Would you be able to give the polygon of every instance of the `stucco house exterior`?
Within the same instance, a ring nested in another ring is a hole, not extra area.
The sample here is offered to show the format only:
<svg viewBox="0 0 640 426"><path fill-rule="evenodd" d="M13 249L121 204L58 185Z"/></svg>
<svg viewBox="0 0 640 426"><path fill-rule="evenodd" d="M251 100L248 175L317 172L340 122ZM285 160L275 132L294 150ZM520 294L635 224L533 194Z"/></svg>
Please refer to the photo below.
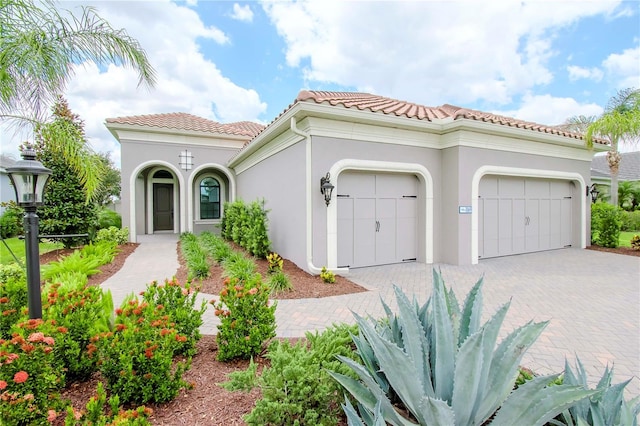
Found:
<svg viewBox="0 0 640 426"><path fill-rule="evenodd" d="M311 273L317 273L323 266L342 274L350 268L410 261L429 263L474 264L485 258L568 247L584 248L588 240L590 202L584 190L589 182L592 156L580 136L552 127L448 105L433 108L365 93L302 91L291 105L266 127L246 122L223 124L180 113L106 119L106 125L122 146L122 196L123 226L129 226L133 242L139 234L212 230L219 223L224 201L264 199L269 213L269 231L274 250ZM328 206L320 190L321 178L328 176L334 188ZM604 151L608 147L597 144L595 151Z"/></svg>

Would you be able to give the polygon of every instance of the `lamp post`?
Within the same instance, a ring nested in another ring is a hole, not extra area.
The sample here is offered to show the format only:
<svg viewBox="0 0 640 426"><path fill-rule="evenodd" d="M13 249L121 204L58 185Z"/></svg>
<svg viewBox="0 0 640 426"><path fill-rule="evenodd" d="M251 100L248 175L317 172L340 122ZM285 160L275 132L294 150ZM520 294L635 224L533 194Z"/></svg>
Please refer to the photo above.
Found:
<svg viewBox="0 0 640 426"><path fill-rule="evenodd" d="M42 308L40 282L39 243L39 219L36 213L37 207L43 204L44 189L51 171L43 166L36 158L36 153L31 145L25 144L22 149L22 160L17 161L15 165L6 169L15 190L17 202L25 211L23 223L24 227L27 274L28 308L30 319L42 318Z"/></svg>

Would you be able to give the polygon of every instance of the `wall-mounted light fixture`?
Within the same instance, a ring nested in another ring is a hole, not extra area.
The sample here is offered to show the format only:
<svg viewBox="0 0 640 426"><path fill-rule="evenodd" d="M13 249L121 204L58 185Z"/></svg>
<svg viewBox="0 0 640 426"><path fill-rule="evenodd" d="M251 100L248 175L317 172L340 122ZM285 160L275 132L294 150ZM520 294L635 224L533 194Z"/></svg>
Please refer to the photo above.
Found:
<svg viewBox="0 0 640 426"><path fill-rule="evenodd" d="M193 156L191 152L185 149L184 151L180 152L179 157L179 163L180 167L184 170L191 170L193 166Z"/></svg>
<svg viewBox="0 0 640 426"><path fill-rule="evenodd" d="M589 196L590 194L592 203L595 203L599 194L599 191L598 191L595 183L590 186L586 185L586 195Z"/></svg>
<svg viewBox="0 0 640 426"><path fill-rule="evenodd" d="M330 181L330 175L328 171L326 175L326 176L322 177L320 183L320 190L324 197L326 204L327 208L329 206L331 199L334 186Z"/></svg>

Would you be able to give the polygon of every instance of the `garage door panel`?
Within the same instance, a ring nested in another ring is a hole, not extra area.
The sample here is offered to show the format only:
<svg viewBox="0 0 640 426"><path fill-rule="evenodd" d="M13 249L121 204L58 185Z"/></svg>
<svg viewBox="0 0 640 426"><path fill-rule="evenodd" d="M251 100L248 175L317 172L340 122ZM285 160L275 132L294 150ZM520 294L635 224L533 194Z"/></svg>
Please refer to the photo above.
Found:
<svg viewBox="0 0 640 426"><path fill-rule="evenodd" d="M338 180L338 200L352 200L350 205L347 201L342 208L339 202L338 219L339 223L338 242L339 252L338 257L340 266L358 267L400 262L404 259L415 259L417 251L417 202L418 180L414 175L408 174L350 172L341 174ZM343 235L342 229L346 233L351 232L352 238ZM352 217L349 212L349 204L352 211ZM347 222L351 221L351 228Z"/></svg>
<svg viewBox="0 0 640 426"><path fill-rule="evenodd" d="M337 256L338 262L338 266L345 266L353 264L353 260L354 224L354 200L349 198L337 198L337 214L338 218L337 225L337 231L340 236L338 239Z"/></svg>
<svg viewBox="0 0 640 426"><path fill-rule="evenodd" d="M402 260L413 259L417 258L418 235L417 230L417 200L410 198L398 199L397 206L397 241L396 245L398 252L398 258Z"/></svg>
<svg viewBox="0 0 640 426"><path fill-rule="evenodd" d="M572 194L575 186L570 182L561 180L509 177L486 176L480 181L479 224L479 242L478 253L483 258L561 248L571 244L572 236ZM496 250L493 239L496 231L498 242ZM498 204L497 210L493 205L495 199ZM497 195L492 193L497 186Z"/></svg>
<svg viewBox="0 0 640 426"><path fill-rule="evenodd" d="M523 179L517 178L500 178L498 181L498 189L500 198L513 198L524 197L525 191L525 184Z"/></svg>

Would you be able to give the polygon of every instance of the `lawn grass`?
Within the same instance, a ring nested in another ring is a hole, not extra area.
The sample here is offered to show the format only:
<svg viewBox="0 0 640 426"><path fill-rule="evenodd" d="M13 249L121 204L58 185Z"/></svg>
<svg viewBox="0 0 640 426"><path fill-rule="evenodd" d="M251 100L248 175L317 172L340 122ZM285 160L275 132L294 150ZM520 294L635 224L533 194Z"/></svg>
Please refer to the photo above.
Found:
<svg viewBox="0 0 640 426"><path fill-rule="evenodd" d="M15 255L24 262L25 256L25 241L14 236L14 238L4 239L4 240ZM0 264L5 265L15 263L15 260L3 242L0 240ZM62 243L44 242L39 243L39 250L41 254L64 247Z"/></svg>
<svg viewBox="0 0 640 426"><path fill-rule="evenodd" d="M629 232L620 232L619 243L620 247L631 247L630 241L633 236L636 235L640 235L640 231L633 231Z"/></svg>

